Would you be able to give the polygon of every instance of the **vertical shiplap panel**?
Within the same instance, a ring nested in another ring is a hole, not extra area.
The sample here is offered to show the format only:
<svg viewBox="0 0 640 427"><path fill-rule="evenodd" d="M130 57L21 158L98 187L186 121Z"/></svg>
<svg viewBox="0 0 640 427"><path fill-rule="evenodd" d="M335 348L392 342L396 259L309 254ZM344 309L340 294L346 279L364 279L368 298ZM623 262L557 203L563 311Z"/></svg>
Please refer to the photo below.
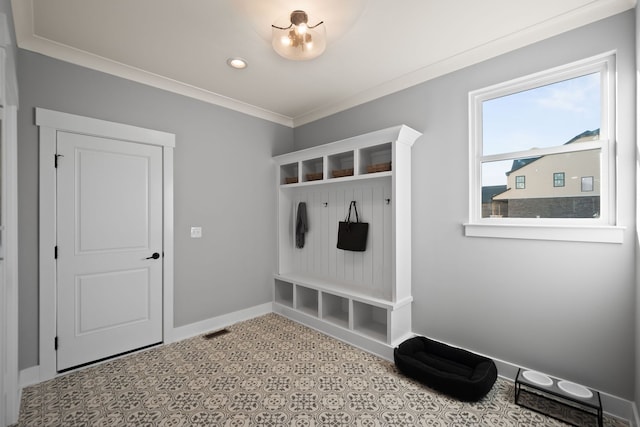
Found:
<svg viewBox="0 0 640 427"><path fill-rule="evenodd" d="M339 188L340 191L336 191L336 216L339 218L338 221L343 221L348 203L347 196L343 188ZM336 280L344 280L345 276L345 261L346 255L344 250L336 249L337 253L336 262ZM336 239L337 237L337 231L336 233Z"/></svg>
<svg viewBox="0 0 640 427"><path fill-rule="evenodd" d="M371 223L371 192L370 187L366 187L357 187L354 197L357 203L356 204L360 217L360 221ZM353 283L366 290L371 285L364 282L364 259L368 252L367 250L363 252L353 252L354 260Z"/></svg>
<svg viewBox="0 0 640 427"><path fill-rule="evenodd" d="M384 295L383 259L384 253L384 223L385 219L384 210L384 201L383 203L384 192L382 186L376 186L372 188L372 215L370 229L370 244L372 261L371 270L371 277L370 281L373 290L377 296Z"/></svg>
<svg viewBox="0 0 640 427"><path fill-rule="evenodd" d="M319 202L320 210L319 220L320 224L319 229L321 229L319 259L320 257L320 270L319 272L322 277L329 277L329 266L330 248L329 244L330 240L330 230L331 228L329 222L329 192L325 189L320 194L320 198Z"/></svg>
<svg viewBox="0 0 640 427"><path fill-rule="evenodd" d="M365 218L363 220L369 223L369 233L367 241L367 251L363 253L363 262L362 283L372 287L374 286L373 272L373 268L376 251L374 249L375 240L374 236L375 230L380 223L377 219L375 200L376 187L367 187L364 192L364 196L365 200L368 199L367 203L363 203L363 207L367 206L367 210L363 212Z"/></svg>
<svg viewBox="0 0 640 427"><path fill-rule="evenodd" d="M327 209L328 213L328 232L327 236L328 242L328 277L335 279L337 278L337 263L338 251L336 247L337 237L338 221L340 220L337 214L338 198L334 187L328 193L328 205Z"/></svg>
<svg viewBox="0 0 640 427"><path fill-rule="evenodd" d="M314 200L314 195L313 191L307 191L305 199L307 214L307 221L309 228L305 237L305 245L302 249L305 259L307 273L313 275L314 273L314 238L317 231L315 228L315 216L313 200Z"/></svg>
<svg viewBox="0 0 640 427"><path fill-rule="evenodd" d="M302 255L302 261L304 265L304 271L308 274L312 274L313 258L310 249L309 241L314 239L310 235L309 230L305 234L305 243L304 247L299 249ZM310 193L306 192L301 200L302 202L306 203L307 211L307 218L309 221L310 208L309 210L310 200ZM313 215L310 216L313 217Z"/></svg>
<svg viewBox="0 0 640 427"><path fill-rule="evenodd" d="M392 203L387 205L385 199L391 199L391 179L362 182L340 183L336 185L317 187L299 188L291 199L292 230L295 231L298 203L306 202L309 225L304 248L295 248L295 232L292 240L294 272L353 285L352 289L361 291L376 297L391 298L392 271ZM336 248L338 228L338 222L345 220L351 199L356 201L361 221L370 223L367 250L363 252L342 251Z"/></svg>
<svg viewBox="0 0 640 427"><path fill-rule="evenodd" d="M384 295L387 299L392 299L393 273L392 247L394 243L393 236L393 230L392 226L394 202L392 198L391 180L385 180L383 187L384 194L383 199L384 219L382 223L384 227L383 236L383 253L381 259L381 263L383 266L383 272L382 276L384 281L383 283ZM391 200L389 204L385 203L387 199Z"/></svg>
<svg viewBox="0 0 640 427"><path fill-rule="evenodd" d="M322 257L323 259L322 242L323 238L326 234L326 229L322 221L323 208L322 201L323 198L321 189L314 192L312 201L313 209L314 232L312 244L313 270L314 275L318 276L322 276L323 273L322 268Z"/></svg>
<svg viewBox="0 0 640 427"><path fill-rule="evenodd" d="M350 251L341 251L344 252L344 269L343 280L349 283L353 283L354 273L354 252ZM355 189L351 187L347 187L344 191L344 202L343 217L347 215L349 206L351 201L355 199ZM353 209L352 214L351 220L355 220Z"/></svg>

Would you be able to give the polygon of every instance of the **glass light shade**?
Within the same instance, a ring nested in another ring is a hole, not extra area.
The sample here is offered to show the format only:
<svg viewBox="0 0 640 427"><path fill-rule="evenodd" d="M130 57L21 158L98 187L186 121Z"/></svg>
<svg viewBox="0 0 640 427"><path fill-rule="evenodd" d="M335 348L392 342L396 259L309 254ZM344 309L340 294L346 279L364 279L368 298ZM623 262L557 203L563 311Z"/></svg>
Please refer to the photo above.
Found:
<svg viewBox="0 0 640 427"><path fill-rule="evenodd" d="M317 57L324 52L326 45L326 31L324 23L311 17L302 11L296 11L279 19L272 25L272 45L275 51L284 58L292 60L309 60Z"/></svg>

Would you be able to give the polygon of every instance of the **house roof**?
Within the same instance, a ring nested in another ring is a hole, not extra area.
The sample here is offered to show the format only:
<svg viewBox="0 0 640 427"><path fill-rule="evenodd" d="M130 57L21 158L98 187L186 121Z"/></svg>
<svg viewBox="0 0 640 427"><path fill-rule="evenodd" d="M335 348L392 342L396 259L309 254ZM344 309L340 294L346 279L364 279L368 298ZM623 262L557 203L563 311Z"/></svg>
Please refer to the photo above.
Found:
<svg viewBox="0 0 640 427"><path fill-rule="evenodd" d="M578 135L575 136L562 145L566 145L578 142L583 142L595 139L600 133L600 128L593 130L587 130ZM529 158L516 159L513 161L511 170L505 173L507 176L521 168L545 156L538 156Z"/></svg>
<svg viewBox="0 0 640 427"><path fill-rule="evenodd" d="M506 191L508 187L505 185L497 185L493 186L482 186L482 204L491 202L493 197Z"/></svg>

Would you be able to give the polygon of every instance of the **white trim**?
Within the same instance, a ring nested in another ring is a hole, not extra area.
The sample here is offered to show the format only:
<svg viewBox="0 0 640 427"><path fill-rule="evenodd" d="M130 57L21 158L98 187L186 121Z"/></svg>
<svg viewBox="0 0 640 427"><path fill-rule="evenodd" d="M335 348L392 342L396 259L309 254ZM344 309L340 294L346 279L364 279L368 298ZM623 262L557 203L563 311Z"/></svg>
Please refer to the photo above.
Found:
<svg viewBox="0 0 640 427"><path fill-rule="evenodd" d="M467 223L462 225L464 226L465 236L472 237L484 237L537 240L560 241L604 243L623 243L626 227L612 226L581 226L545 225L492 224L475 224Z"/></svg>
<svg viewBox="0 0 640 427"><path fill-rule="evenodd" d="M393 352L395 344L388 344L375 339L360 333L356 330L348 329L326 322L316 317L308 315L298 310L274 302L273 307L274 312L329 336L389 361L393 361ZM413 335L409 333L397 342L399 343Z"/></svg>
<svg viewBox="0 0 640 427"><path fill-rule="evenodd" d="M35 35L33 19L33 0L12 0L12 7L16 31L17 44L21 48L92 69L196 99L293 128L309 123L452 72L574 29L614 15L635 7L636 0L593 1L572 11L517 32L491 41L462 52L458 52L447 58L333 103L321 106L315 110L303 112L295 117L291 117L241 102L231 98L101 57L42 38Z"/></svg>
<svg viewBox="0 0 640 427"><path fill-rule="evenodd" d="M317 330L324 334L331 336L346 343L378 355L388 360L393 361L393 347L382 343L378 346L373 348L369 346L368 339L355 343L351 342L352 335L346 336L340 333L334 334L326 332L324 325L321 330L314 323L312 317L306 316L289 317L288 312L282 313L280 309L284 307L270 302L237 311L176 328L173 330L174 334L170 341L165 341L164 345L183 340L212 331L216 331L236 323L271 313L277 313ZM630 421L633 426L639 426L637 409L634 402L600 391L603 405L604 412L609 415ZM481 355L492 359L495 363L498 370L498 375L505 380L513 382L517 371L520 366L500 359L493 358L489 355L475 352ZM20 387L26 387L45 380L40 378L39 367L37 366L20 371ZM456 346L452 343L442 342L447 345ZM338 333L341 328L337 328Z"/></svg>
<svg viewBox="0 0 640 427"><path fill-rule="evenodd" d="M174 211L174 171L173 167L174 161L174 149L166 146L163 149L163 285L163 337L165 342L170 341L173 335L174 321Z"/></svg>
<svg viewBox="0 0 640 427"><path fill-rule="evenodd" d="M631 427L640 427L640 413L638 412L638 408L635 402L632 402L632 404L633 418L630 418Z"/></svg>
<svg viewBox="0 0 640 427"><path fill-rule="evenodd" d="M55 279L56 275L56 265L53 255L56 239L55 235L56 225L56 175L52 159L55 154L56 136L56 130L52 128L40 127L39 132L39 259L39 302L56 301ZM42 381L52 378L56 375L55 351L53 346L56 333L56 319L55 304L39 304L39 355L40 377Z"/></svg>
<svg viewBox="0 0 640 427"><path fill-rule="evenodd" d="M193 337L202 334L218 330L239 322L247 320L273 312L272 303L268 302L263 304L240 310L230 313L218 316L194 323L179 327L173 329L172 335L169 342L175 342Z"/></svg>
<svg viewBox="0 0 640 427"><path fill-rule="evenodd" d="M270 111L188 84L141 69L46 39L35 34L33 19L33 0L12 1L17 43L20 48L28 50L77 65L164 90L223 107L228 109L293 128L293 118Z"/></svg>
<svg viewBox="0 0 640 427"><path fill-rule="evenodd" d="M468 99L469 129L469 221L465 226L465 236L591 242L622 243L624 227L617 227L616 204L615 91L616 51L610 51L581 60L503 82L469 92ZM591 150L600 150L602 159L600 166L600 218L482 218L482 164L490 162ZM600 135L598 140L577 145L564 145L520 151L483 155L483 126L482 105L484 101L513 94L596 72L600 73L601 83L601 112Z"/></svg>
<svg viewBox="0 0 640 427"><path fill-rule="evenodd" d="M635 406L633 402L623 398L615 396L599 390L597 390L601 395L602 404L604 413L611 416L626 420L632 420L634 416ZM496 365L498 371L498 375L502 378L513 383L519 368L526 369L534 369L492 357L491 355L480 353L472 349L465 349L488 358L492 359ZM450 346L459 347L451 343L430 338L434 340Z"/></svg>
<svg viewBox="0 0 640 427"><path fill-rule="evenodd" d="M163 346L209 332L218 330L236 323L274 312L272 311L272 302L266 303L211 318L198 322L173 329L169 332L169 338L166 334ZM88 368L89 366L79 368L65 372L61 374L55 373L52 377L42 373L42 365L37 365L24 369L19 372L19 381L20 391L24 388L54 378L66 375L73 372ZM115 357L117 359L148 350L147 348ZM108 363L108 359L97 364Z"/></svg>
<svg viewBox="0 0 640 427"><path fill-rule="evenodd" d="M40 382L40 369L39 365L34 366L19 371L19 385L21 389L36 384Z"/></svg>
<svg viewBox="0 0 640 427"><path fill-rule="evenodd" d="M465 51L457 53L436 63L431 64L396 79L391 80L330 105L323 106L312 111L303 113L293 118L293 128L301 126L348 109L425 82L532 44L609 17L636 7L636 0L616 0L608 2L593 1L575 10L520 31L491 41L487 43Z"/></svg>
<svg viewBox="0 0 640 427"><path fill-rule="evenodd" d="M56 132L60 130L159 146L163 147L163 219L164 246L163 271L163 341L171 336L173 319L173 265L174 261L173 244L173 147L175 147L175 135L169 133L43 109L36 107L36 123L39 127L39 295L40 307L39 330L39 374L41 382L56 377L56 356L53 344L56 333L56 314L55 309L56 291L56 265L53 253L56 242L56 175L53 161L56 149Z"/></svg>
<svg viewBox="0 0 640 427"><path fill-rule="evenodd" d="M0 366L3 371L0 378L4 385L0 388L3 392L0 405L0 425L17 423L19 414L20 398L18 380L18 371L19 367L18 356L19 341L18 336L18 192L17 173L17 106L6 106L3 110L3 159L5 172L3 172L4 200L5 205L3 214L5 214L3 235L5 239L4 252L4 286L5 306L0 310L1 320L5 327L5 334L1 334L5 339L3 350L4 354L0 355L0 360L4 360L4 366Z"/></svg>
<svg viewBox="0 0 640 427"><path fill-rule="evenodd" d="M52 128L58 131L67 131L100 137L101 136L127 141L136 142L167 147L175 147L175 135L170 133L119 123L86 117L40 108L36 108L36 125L45 128Z"/></svg>

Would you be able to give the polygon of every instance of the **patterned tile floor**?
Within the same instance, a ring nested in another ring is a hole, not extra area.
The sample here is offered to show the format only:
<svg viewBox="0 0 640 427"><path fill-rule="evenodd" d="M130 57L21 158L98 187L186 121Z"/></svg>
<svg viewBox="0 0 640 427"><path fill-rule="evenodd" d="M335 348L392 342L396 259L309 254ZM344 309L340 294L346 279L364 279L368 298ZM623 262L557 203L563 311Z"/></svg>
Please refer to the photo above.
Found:
<svg viewBox="0 0 640 427"><path fill-rule="evenodd" d="M275 314L270 314L231 326L228 333L209 339L197 337L146 351L75 372L24 389L18 426L308 426L565 426L562 422L519 407L513 403L513 384L500 378L486 397L475 403L463 403L435 392L399 374L393 364ZM596 425L594 417L578 414L543 403L545 410L551 410L581 426ZM620 420L605 418L605 426L627 426Z"/></svg>

